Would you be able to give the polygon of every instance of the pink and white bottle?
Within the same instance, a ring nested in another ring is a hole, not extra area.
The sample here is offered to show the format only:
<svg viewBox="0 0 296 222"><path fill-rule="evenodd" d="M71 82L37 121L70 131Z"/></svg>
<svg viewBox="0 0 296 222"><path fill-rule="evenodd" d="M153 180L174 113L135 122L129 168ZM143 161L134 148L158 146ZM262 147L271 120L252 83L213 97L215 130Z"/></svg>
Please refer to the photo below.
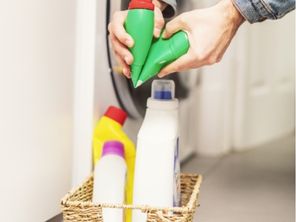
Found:
<svg viewBox="0 0 296 222"><path fill-rule="evenodd" d="M123 144L117 141L109 141L104 144L102 152L102 156L95 166L94 177L93 203L97 203L124 204L125 196L126 173L127 169L126 163L124 159L124 148ZM103 218L104 222L120 222L124 221L124 213L122 209L103 208Z"/></svg>

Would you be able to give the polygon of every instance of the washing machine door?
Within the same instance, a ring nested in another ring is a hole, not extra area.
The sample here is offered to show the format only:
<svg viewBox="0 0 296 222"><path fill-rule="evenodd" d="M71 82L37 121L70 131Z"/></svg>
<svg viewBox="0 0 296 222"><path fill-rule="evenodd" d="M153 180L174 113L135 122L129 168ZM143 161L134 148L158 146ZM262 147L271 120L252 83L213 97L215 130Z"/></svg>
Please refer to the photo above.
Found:
<svg viewBox="0 0 296 222"><path fill-rule="evenodd" d="M109 38L107 44L108 54L109 68L110 66L112 80L119 104L126 110L131 118L140 119L144 117L146 106L146 102L151 93L151 87L152 79L138 88L133 88L131 81L123 76L121 72L122 71L115 59L114 55ZM197 81L197 70L193 71L189 71L186 73L177 73L170 75L165 78L174 80L176 85L176 96L180 101L187 99L190 93L190 91L195 85ZM113 1L109 0L107 3L107 16L106 20L107 22L106 26L110 21L114 12L124 10L126 10L128 7L129 0ZM190 8L191 1L182 1L187 3L185 8ZM182 5L182 7L179 5L180 8L184 8Z"/></svg>

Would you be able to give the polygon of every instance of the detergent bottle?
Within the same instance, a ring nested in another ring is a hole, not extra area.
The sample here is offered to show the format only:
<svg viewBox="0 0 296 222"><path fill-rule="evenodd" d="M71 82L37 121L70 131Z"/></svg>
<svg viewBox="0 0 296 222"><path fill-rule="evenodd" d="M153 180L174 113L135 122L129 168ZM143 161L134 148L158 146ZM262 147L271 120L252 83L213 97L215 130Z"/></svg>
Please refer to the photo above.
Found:
<svg viewBox="0 0 296 222"><path fill-rule="evenodd" d="M135 87L139 77L141 71L144 64L153 39L154 21L154 6L151 0L133 0L129 3L128 14L125 23L125 27L126 31L130 34L134 41L134 46L130 50L134 58L134 60L131 66L131 76L134 87Z"/></svg>
<svg viewBox="0 0 296 222"><path fill-rule="evenodd" d="M161 37L153 43L147 56L146 61L136 84L136 88L154 76L158 74L163 67L171 63L183 55L188 52L189 46L189 41L187 35L184 31L179 31L172 36L168 39L164 39Z"/></svg>
<svg viewBox="0 0 296 222"><path fill-rule="evenodd" d="M179 175L180 171L179 160L179 150L178 143L179 139L178 120L178 100L174 98L174 82L171 80L154 80L152 84L152 94L147 103L147 109L143 123L138 134L136 162L135 167L134 190L133 205L147 205L157 207L168 207L179 206L180 202L180 184ZM133 210L133 222L147 222L147 215L139 210Z"/></svg>
<svg viewBox="0 0 296 222"><path fill-rule="evenodd" d="M117 141L109 141L104 144L103 148L102 157L97 163L95 167L94 173L93 196L93 202L99 204L99 203L120 204L124 204L125 195L126 173L127 168L126 166L126 162L124 159L124 147L122 143ZM123 209L105 208L102 209L103 219L104 222L123 222L124 218Z"/></svg>
<svg viewBox="0 0 296 222"><path fill-rule="evenodd" d="M133 192L134 165L135 161L135 152L136 152L134 144L125 133L122 128L123 125L127 117L127 115L123 110L113 106L110 106L107 110L102 118L98 122L95 128L93 136L93 163L95 167L97 162L101 158L103 146L106 141L115 140L120 141L124 146L125 158L127 166L127 175L126 196L126 204L132 204ZM126 221L131 221L131 210L126 210Z"/></svg>

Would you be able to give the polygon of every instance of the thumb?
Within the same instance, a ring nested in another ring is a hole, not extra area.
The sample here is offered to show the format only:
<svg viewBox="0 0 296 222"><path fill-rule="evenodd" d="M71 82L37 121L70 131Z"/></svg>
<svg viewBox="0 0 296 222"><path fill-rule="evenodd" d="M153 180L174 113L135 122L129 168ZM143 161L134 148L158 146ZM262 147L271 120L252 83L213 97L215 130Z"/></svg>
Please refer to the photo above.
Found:
<svg viewBox="0 0 296 222"><path fill-rule="evenodd" d="M180 16L177 17L171 21L167 23L164 31L162 36L164 37L162 38L168 38L172 35L178 31L183 29L182 25L181 24Z"/></svg>
<svg viewBox="0 0 296 222"><path fill-rule="evenodd" d="M172 73L177 72L183 71L191 68L192 59L192 55L189 54L191 53L188 53L182 56L178 59L165 67L159 72L158 77L161 78L167 75Z"/></svg>
<svg viewBox="0 0 296 222"><path fill-rule="evenodd" d="M165 23L161 10L157 7L155 7L154 12L155 13L154 18L154 35L157 39L159 37L162 29Z"/></svg>

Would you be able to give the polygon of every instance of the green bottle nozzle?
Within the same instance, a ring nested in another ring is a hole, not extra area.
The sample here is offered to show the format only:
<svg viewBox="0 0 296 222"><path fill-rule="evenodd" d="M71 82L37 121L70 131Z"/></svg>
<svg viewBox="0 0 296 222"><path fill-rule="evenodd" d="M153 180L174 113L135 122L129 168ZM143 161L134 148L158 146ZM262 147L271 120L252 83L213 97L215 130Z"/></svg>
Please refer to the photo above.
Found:
<svg viewBox="0 0 296 222"><path fill-rule="evenodd" d="M164 39L161 37L155 42L153 43L151 47L144 66L135 86L138 87L151 78L158 74L162 68L171 63L183 55L188 52L189 46L189 42L187 34L183 31L179 31L172 36L168 39Z"/></svg>
<svg viewBox="0 0 296 222"><path fill-rule="evenodd" d="M129 9L127 17L125 23L125 27L126 31L130 34L134 41L134 46L130 50L134 58L134 60L131 66L131 79L135 88L137 83L148 53L152 42L153 37L154 23L154 6L151 0L132 0L129 5Z"/></svg>

